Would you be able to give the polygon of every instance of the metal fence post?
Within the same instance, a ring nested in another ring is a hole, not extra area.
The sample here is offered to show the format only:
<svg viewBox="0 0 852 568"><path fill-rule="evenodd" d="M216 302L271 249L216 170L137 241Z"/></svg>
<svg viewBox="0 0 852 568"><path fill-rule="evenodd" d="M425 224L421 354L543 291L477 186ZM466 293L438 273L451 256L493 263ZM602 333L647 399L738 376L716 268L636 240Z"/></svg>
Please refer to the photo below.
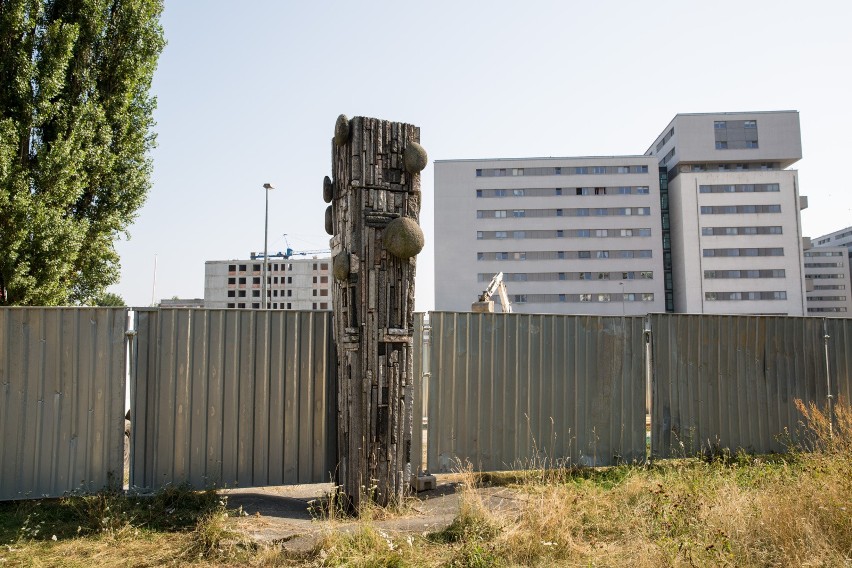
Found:
<svg viewBox="0 0 852 568"><path fill-rule="evenodd" d="M827 410L829 422L829 434L830 438L833 438L833 423L832 400L833 396L831 390L831 375L829 351L829 344L830 336L828 332L828 324L827 319L823 318L824 340L824 349L826 368L827 405Z"/></svg>

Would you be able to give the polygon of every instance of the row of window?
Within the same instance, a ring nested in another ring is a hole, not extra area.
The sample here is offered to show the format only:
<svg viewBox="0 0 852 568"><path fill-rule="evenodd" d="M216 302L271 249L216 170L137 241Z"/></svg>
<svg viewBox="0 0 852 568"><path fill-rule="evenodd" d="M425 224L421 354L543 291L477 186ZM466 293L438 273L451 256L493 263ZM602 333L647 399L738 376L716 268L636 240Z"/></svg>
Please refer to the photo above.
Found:
<svg viewBox="0 0 852 568"><path fill-rule="evenodd" d="M810 263L804 263L804 268L822 268L843 267L844 263L841 261L839 262L828 262L822 263L818 262Z"/></svg>
<svg viewBox="0 0 852 568"><path fill-rule="evenodd" d="M716 140L715 145L715 149L755 149L759 147L757 140L742 140L720 141Z"/></svg>
<svg viewBox="0 0 852 568"><path fill-rule="evenodd" d="M573 229L509 231L477 231L477 240L508 239L528 239L573 238L638 237L644 237L651 236L651 228L633 228L629 229Z"/></svg>
<svg viewBox="0 0 852 568"><path fill-rule="evenodd" d="M735 184L703 185L699 186L699 193L737 193L780 192L780 185L776 183L770 183L768 184Z"/></svg>
<svg viewBox="0 0 852 568"><path fill-rule="evenodd" d="M778 204L768 204L766 205L739 205L717 206L701 206L700 210L701 214L738 214L761 213L781 213L781 206Z"/></svg>
<svg viewBox="0 0 852 568"><path fill-rule="evenodd" d="M227 290L227 297L231 298L238 297L246 297L246 290L242 289L238 290ZM320 289L319 291L313 288L312 293L313 296L328 296L329 293L328 289ZM267 290L267 297L279 297L279 290L275 289L276 290ZM262 292L258 289L253 289L251 296L254 297L260 297ZM286 292L286 297L292 297L293 289L288 289ZM280 296L285 298L285 290L280 290Z"/></svg>
<svg viewBox="0 0 852 568"><path fill-rule="evenodd" d="M277 285L292 284L293 276L285 277L280 277L267 277L267 285ZM228 285L238 285L243 286L247 284L247 277L228 277ZM328 283L328 276L312 276L312 283L315 284L319 283L326 284ZM261 277L252 277L252 285L261 285Z"/></svg>
<svg viewBox="0 0 852 568"><path fill-rule="evenodd" d="M476 198L534 197L568 196L615 195L647 195L651 192L649 186L615 186L611 187L587 187L565 188L530 188L508 189L476 189Z"/></svg>
<svg viewBox="0 0 852 568"><path fill-rule="evenodd" d="M674 135L674 127L672 127L658 143L656 147L656 151L659 152L662 148Z"/></svg>
<svg viewBox="0 0 852 568"><path fill-rule="evenodd" d="M702 227L702 236L737 235L779 234L783 234L782 226L742 226L740 227Z"/></svg>
<svg viewBox="0 0 852 568"><path fill-rule="evenodd" d="M278 271L293 270L293 263L268 263L268 270L273 271ZM229 272L247 272L247 264L231 264L227 267ZM315 271L320 270L328 270L330 264L326 263L313 263L312 269ZM260 272L262 269L262 264L255 263L252 266L252 272Z"/></svg>
<svg viewBox="0 0 852 568"><path fill-rule="evenodd" d="M503 210L477 210L477 218L481 219L494 218L516 218L561 217L609 216L630 216L635 215L639 216L650 215L650 207L627 207L625 208L583 208L551 209L525 209Z"/></svg>
<svg viewBox="0 0 852 568"><path fill-rule="evenodd" d="M511 302L516 304L527 303L588 303L597 302L601 303L616 302L650 302L654 300L654 293L584 293L582 294L518 294L510 295Z"/></svg>
<svg viewBox="0 0 852 568"><path fill-rule="evenodd" d="M746 292L705 292L705 300L710 301L724 301L775 300L786 300L787 296L786 291L750 291Z"/></svg>
<svg viewBox="0 0 852 568"><path fill-rule="evenodd" d="M757 125L756 120L745 120L741 121L714 121L714 129L726 129L730 126L732 128L756 129Z"/></svg>
<svg viewBox="0 0 852 568"><path fill-rule="evenodd" d="M633 280L637 279L652 280L654 276L652 271L617 271L613 272L553 272L531 273L504 273L503 281L512 282L529 282L562 281L617 280ZM478 282L488 282L493 278L493 273L478 273Z"/></svg>
<svg viewBox="0 0 852 568"><path fill-rule="evenodd" d="M780 162L753 162L735 163L727 162L723 163L713 162L714 163L692 164L681 164L675 173L703 172L716 171L747 171L754 170L763 171L780 170Z"/></svg>
<svg viewBox="0 0 852 568"><path fill-rule="evenodd" d="M502 261L547 260L580 259L601 259L616 258L620 259L643 258L652 258L652 250L587 250L583 251L542 251L520 252L477 252L477 261L484 261L493 260Z"/></svg>
<svg viewBox="0 0 852 568"><path fill-rule="evenodd" d="M784 250L780 247L772 247L770 248L712 248L703 250L703 257L715 257L764 256L784 256Z"/></svg>
<svg viewBox="0 0 852 568"><path fill-rule="evenodd" d="M292 303L274 303L269 307L276 310L280 309L282 310L286 309L288 310L292 309ZM315 310L319 309L322 310L328 310L328 302L322 302L320 303L312 303L312 309ZM227 303L227 308L234 309L234 308L245 309L246 307L246 303ZM251 303L251 309L260 309L260 303Z"/></svg>
<svg viewBox="0 0 852 568"><path fill-rule="evenodd" d="M538 167L516 168L488 168L476 169L476 177L497 177L530 176L571 175L596 175L615 174L648 173L648 165L629 165L627 166L589 166L567 167Z"/></svg>
<svg viewBox="0 0 852 568"><path fill-rule="evenodd" d="M808 296L807 299L808 302L831 301L846 301L846 295L840 296Z"/></svg>
<svg viewBox="0 0 852 568"><path fill-rule="evenodd" d="M830 274L806 274L804 278L813 279L845 279L845 275L842 273L832 273Z"/></svg>
<svg viewBox="0 0 852 568"><path fill-rule="evenodd" d="M820 251L811 250L804 252L804 257L840 257L845 256L845 253L841 251L836 252L834 251Z"/></svg>
<svg viewBox="0 0 852 568"><path fill-rule="evenodd" d="M808 307L806 311L813 313L838 313L847 311L847 307Z"/></svg>
<svg viewBox="0 0 852 568"><path fill-rule="evenodd" d="M704 270L704 279L744 279L767 278L785 278L786 274L785 269L763 269L759 270Z"/></svg>

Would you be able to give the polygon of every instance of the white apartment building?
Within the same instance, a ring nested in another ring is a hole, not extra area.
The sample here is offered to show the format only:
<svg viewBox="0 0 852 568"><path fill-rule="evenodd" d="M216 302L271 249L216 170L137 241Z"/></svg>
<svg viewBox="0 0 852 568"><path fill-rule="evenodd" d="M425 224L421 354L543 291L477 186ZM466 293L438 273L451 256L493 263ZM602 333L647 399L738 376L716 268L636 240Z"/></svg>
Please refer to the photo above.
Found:
<svg viewBox="0 0 852 568"><path fill-rule="evenodd" d="M330 258L296 259L270 255L268 262L267 287L267 309L284 310L331 310L330 275ZM205 262L205 281L204 308L259 309L263 307L262 298L263 258L252 254L249 260L215 260Z"/></svg>
<svg viewBox="0 0 852 568"><path fill-rule="evenodd" d="M847 248L848 250L849 257L852 258L852 227L846 227L846 228L824 235L813 240L814 247L833 246L842 246Z"/></svg>
<svg viewBox="0 0 852 568"><path fill-rule="evenodd" d="M524 313L631 315L665 311L659 178L656 158L647 156L456 160L435 160L435 304L437 310L468 311L495 274L502 271L514 312Z"/></svg>
<svg viewBox="0 0 852 568"><path fill-rule="evenodd" d="M804 252L804 268L806 281L807 315L834 317L848 317L852 310L852 296L849 292L848 287L850 279L849 257L847 247L843 245L831 246L821 246L810 248L806 245ZM808 244L809 239L803 241Z"/></svg>
<svg viewBox="0 0 852 568"><path fill-rule="evenodd" d="M684 313L805 315L805 301L800 210L806 207L806 198L799 196L797 171L787 169L801 158L801 142L798 112L793 111L735 113L677 114L645 153L658 159L662 173L667 174L668 209L670 213L674 311Z"/></svg>

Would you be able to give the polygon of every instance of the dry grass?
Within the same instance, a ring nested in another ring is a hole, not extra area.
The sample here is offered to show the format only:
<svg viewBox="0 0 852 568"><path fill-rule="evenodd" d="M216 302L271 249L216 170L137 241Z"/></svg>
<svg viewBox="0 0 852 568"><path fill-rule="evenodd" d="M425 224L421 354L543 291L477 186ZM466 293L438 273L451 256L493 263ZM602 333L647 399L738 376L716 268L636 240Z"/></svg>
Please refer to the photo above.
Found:
<svg viewBox="0 0 852 568"><path fill-rule="evenodd" d="M324 534L312 551L297 556L275 546L258 549L236 539L229 531L225 507L214 494L174 490L140 505L113 493L63 503L35 502L0 505L0 565L73 566L249 565L254 566L655 566L852 566L852 410L842 401L837 401L829 428L828 411L799 403L804 425L803 446L782 456L701 456L657 463L646 467L628 466L594 469L559 469L480 474L463 467L459 477L460 512L448 529L428 535L390 535L375 524L387 515L406 515L405 510L386 512L366 510L358 521L332 517L318 520ZM483 497L482 485L503 485L520 499L510 513L494 511Z"/></svg>

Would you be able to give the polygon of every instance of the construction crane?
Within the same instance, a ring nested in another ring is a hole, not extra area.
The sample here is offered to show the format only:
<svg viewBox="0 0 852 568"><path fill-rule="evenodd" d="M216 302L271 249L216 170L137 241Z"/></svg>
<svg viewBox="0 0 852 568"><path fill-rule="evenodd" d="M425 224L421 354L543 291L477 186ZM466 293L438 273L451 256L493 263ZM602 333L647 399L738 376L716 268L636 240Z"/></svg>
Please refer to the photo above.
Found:
<svg viewBox="0 0 852 568"><path fill-rule="evenodd" d="M494 301L491 299L496 291L499 296L503 313L512 313L512 308L510 304L506 287L503 281L503 273L501 272L494 276L489 284L479 297L478 301L474 302L471 307L473 312L484 313L494 313Z"/></svg>
<svg viewBox="0 0 852 568"><path fill-rule="evenodd" d="M278 258L289 259L294 256L305 256L317 254L330 254L330 249L324 249L300 251L295 251L290 245L286 234L283 235L286 246L285 252L279 251L276 253L269 253L268 258ZM252 260L264 258L262 253L257 253L251 252L251 258Z"/></svg>

